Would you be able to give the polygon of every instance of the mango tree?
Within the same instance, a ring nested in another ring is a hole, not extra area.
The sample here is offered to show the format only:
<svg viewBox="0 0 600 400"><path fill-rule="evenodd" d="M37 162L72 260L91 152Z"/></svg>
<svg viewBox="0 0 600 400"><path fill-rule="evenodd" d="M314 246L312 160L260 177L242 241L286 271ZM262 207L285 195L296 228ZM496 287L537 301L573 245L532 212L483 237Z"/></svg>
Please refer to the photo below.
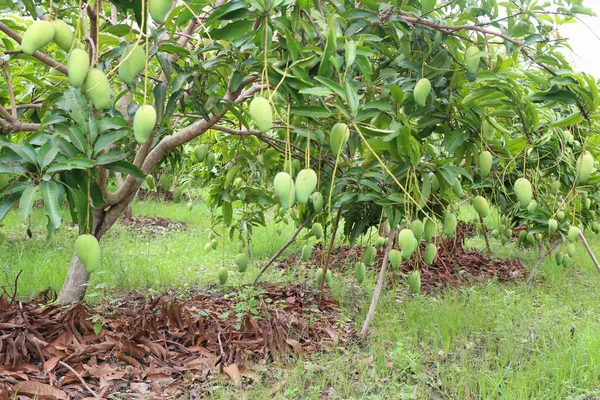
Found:
<svg viewBox="0 0 600 400"><path fill-rule="evenodd" d="M21 216L26 219L37 192L43 198L50 233L61 225L61 204L65 198L81 232L100 239L132 201L143 180L167 154L192 141L203 161L209 149L217 154L206 172L212 206L222 208L223 224L231 226L232 211L260 203L255 224L273 203L271 183L285 214L306 225L315 236L325 228L333 238L340 219L351 241L386 221L391 232L374 297L371 316L384 280L388 259L396 264L398 242L403 258L412 257L422 236L420 227L435 227L437 220L445 222L444 234L453 236L459 202L472 200L483 219L492 205L504 214L503 238L515 225L526 224L534 244L567 236L574 226L595 226L599 175L593 169L598 153L595 119L598 100L595 78L575 72L560 52L565 42L554 39L559 25L591 11L577 2L556 0L551 8L528 2L510 3L451 1L364 2L357 8L353 2L258 0L168 2L98 2L91 4L46 4L3 5L0 29L5 48L2 67L7 84L0 89L3 134L0 150L0 171L3 175L0 219L18 200ZM59 298L64 304L84 297L89 272L75 255ZM116 191L108 190L112 172L128 175ZM252 176L252 185L232 185L235 178ZM327 263L319 275L322 288L327 276ZM417 289L418 271L410 280ZM322 194L322 206L311 195ZM436 255L429 249L427 260Z"/></svg>

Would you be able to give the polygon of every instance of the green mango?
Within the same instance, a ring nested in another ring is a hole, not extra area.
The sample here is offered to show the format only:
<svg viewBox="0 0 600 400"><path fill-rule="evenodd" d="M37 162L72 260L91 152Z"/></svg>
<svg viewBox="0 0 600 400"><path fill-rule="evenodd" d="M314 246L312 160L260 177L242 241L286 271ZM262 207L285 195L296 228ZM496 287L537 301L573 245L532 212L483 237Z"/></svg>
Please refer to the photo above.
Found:
<svg viewBox="0 0 600 400"><path fill-rule="evenodd" d="M158 24L164 24L167 15L173 4L173 0L148 0L148 9L153 21Z"/></svg>
<svg viewBox="0 0 600 400"><path fill-rule="evenodd" d="M357 280L359 284L362 284L365 279L366 275L366 267L364 263L360 262L356 262L355 265L355 275Z"/></svg>
<svg viewBox="0 0 600 400"><path fill-rule="evenodd" d="M479 49L475 46L469 46L465 52L464 59L467 71L471 74L475 74L478 70L480 59L480 53Z"/></svg>
<svg viewBox="0 0 600 400"><path fill-rule="evenodd" d="M275 176L273 185L275 193L279 199L283 208L288 209L295 204L295 192L294 183L292 178L289 173L284 172L280 172Z"/></svg>
<svg viewBox="0 0 600 400"><path fill-rule="evenodd" d="M421 285L420 272L418 271L413 271L408 275L407 280L407 282L412 293L416 294L420 293Z"/></svg>
<svg viewBox="0 0 600 400"><path fill-rule="evenodd" d="M593 169L594 163L594 158L588 153L584 153L586 154L581 155L576 164L576 177L577 183L583 184L586 183Z"/></svg>
<svg viewBox="0 0 600 400"><path fill-rule="evenodd" d="M322 194L319 192L314 192L311 196L311 200L313 205L314 211L318 213L322 211L323 210L324 200Z"/></svg>
<svg viewBox="0 0 600 400"><path fill-rule="evenodd" d="M164 190L166 192L170 191L171 187L172 184L171 179L167 174L162 174L159 179L159 182L161 186Z"/></svg>
<svg viewBox="0 0 600 400"><path fill-rule="evenodd" d="M218 279L220 284L223 285L226 283L228 276L228 271L225 267L221 266L221 268L220 266L217 273Z"/></svg>
<svg viewBox="0 0 600 400"><path fill-rule="evenodd" d="M81 262L89 273L93 273L100 267L101 255L100 246L96 237L90 234L82 234L77 239L75 243L75 252L77 257Z"/></svg>
<svg viewBox="0 0 600 400"><path fill-rule="evenodd" d="M363 254L363 258L362 260L364 264L368 266L372 265L373 262L377 253L376 249L374 246L370 246L365 249L365 250Z"/></svg>
<svg viewBox="0 0 600 400"><path fill-rule="evenodd" d="M52 21L51 22L54 28L54 35L53 39L56 44L63 50L67 52L71 50L74 40L74 34L68 24L61 20L57 19Z"/></svg>
<svg viewBox="0 0 600 400"><path fill-rule="evenodd" d="M173 195L174 203L180 203L183 192L183 188L179 187L178 187L174 189Z"/></svg>
<svg viewBox="0 0 600 400"><path fill-rule="evenodd" d="M520 178L515 181L514 187L514 191L516 196L522 207L527 207L531 203L532 197L532 188L530 182L525 178Z"/></svg>
<svg viewBox="0 0 600 400"><path fill-rule="evenodd" d="M38 20L28 27L22 38L21 45L24 54L31 55L36 51L53 41L55 34L55 30L54 26L51 22L43 20Z"/></svg>
<svg viewBox="0 0 600 400"><path fill-rule="evenodd" d="M477 196L473 199L472 204L477 213L483 218L487 217L489 213L489 206L486 199L481 196Z"/></svg>
<svg viewBox="0 0 600 400"><path fill-rule="evenodd" d="M249 113L251 117L254 121L257 127L260 132L265 133L269 131L272 125L272 120L273 118L271 105L267 99L262 97L255 97L251 102L249 106Z"/></svg>
<svg viewBox="0 0 600 400"><path fill-rule="evenodd" d="M424 253L424 261L429 265L433 264L433 262L437 254L437 248L435 244L431 243L426 246Z"/></svg>
<svg viewBox="0 0 600 400"><path fill-rule="evenodd" d="M445 218L444 225L444 234L448 237L450 238L454 237L457 225L457 220L456 216L452 213L447 213Z"/></svg>
<svg viewBox="0 0 600 400"><path fill-rule="evenodd" d="M318 179L315 171L309 168L300 170L296 178L295 185L295 190L296 198L299 203L305 204L309 198L316 188Z"/></svg>
<svg viewBox="0 0 600 400"><path fill-rule="evenodd" d="M144 49L141 45L135 43L127 46L124 51L120 59L118 73L119 78L128 85L132 85L138 74L144 70L146 62L146 55Z"/></svg>
<svg viewBox="0 0 600 400"><path fill-rule="evenodd" d="M321 224L319 223L314 223L312 226L311 230L311 234L314 235L317 240L321 239L323 235L323 229Z"/></svg>
<svg viewBox="0 0 600 400"><path fill-rule="evenodd" d="M413 95L415 103L420 107L424 107L427 99L431 91L431 85L430 81L426 78L421 78L416 84L414 90Z"/></svg>
<svg viewBox="0 0 600 400"><path fill-rule="evenodd" d="M301 256L301 257L304 262L308 262L309 261L312 254L313 249L312 245L308 244L305 244L302 249Z"/></svg>
<svg viewBox="0 0 600 400"><path fill-rule="evenodd" d="M420 241L423 235L424 231L424 225L422 221L418 220L414 220L411 224L411 229L413 233L416 240Z"/></svg>
<svg viewBox="0 0 600 400"><path fill-rule="evenodd" d="M204 144L199 144L201 145L196 146L194 150L194 154L196 159L199 163L203 162L207 157L209 150L208 145Z"/></svg>
<svg viewBox="0 0 600 400"><path fill-rule="evenodd" d="M388 255L389 261L394 269L398 269L401 265L402 258L401 255L400 251L399 251L395 249L391 249Z"/></svg>
<svg viewBox="0 0 600 400"><path fill-rule="evenodd" d="M102 110L108 107L112 104L112 93L110 84L107 77L100 69L92 68L88 72L84 82L84 89L86 94L90 99L95 108L99 110Z"/></svg>
<svg viewBox="0 0 600 400"><path fill-rule="evenodd" d="M342 151L344 146L347 142L350 134L348 126L344 123L336 123L331 130L330 135L330 144L333 154L338 158Z"/></svg>
<svg viewBox="0 0 600 400"><path fill-rule="evenodd" d="M246 272L245 271L248 265L248 259L245 253L240 253L238 254L237 254L235 259L238 269L240 273Z"/></svg>
<svg viewBox="0 0 600 400"><path fill-rule="evenodd" d="M490 174L493 163L493 158L492 154L488 151L482 151L479 156L479 162L480 174L482 177L486 177Z"/></svg>
<svg viewBox="0 0 600 400"><path fill-rule="evenodd" d="M425 242L430 242L433 237L435 234L436 226L435 222L431 219L427 217L425 218L424 229L424 238Z"/></svg>
<svg viewBox="0 0 600 400"><path fill-rule="evenodd" d="M82 86L87 76L90 65L89 55L86 51L79 49L73 49L68 59L67 65L69 82L70 82L72 86L78 88Z"/></svg>
<svg viewBox="0 0 600 400"><path fill-rule="evenodd" d="M139 107L136 112L134 118L133 126L134 130L134 134L136 141L140 144L144 144L153 131L156 124L157 116L156 111L152 105L145 104Z"/></svg>
<svg viewBox="0 0 600 400"><path fill-rule="evenodd" d="M417 248L418 242L412 230L406 228L401 230L398 236L398 243L401 250L401 254L402 258L406 259L410 258Z"/></svg>

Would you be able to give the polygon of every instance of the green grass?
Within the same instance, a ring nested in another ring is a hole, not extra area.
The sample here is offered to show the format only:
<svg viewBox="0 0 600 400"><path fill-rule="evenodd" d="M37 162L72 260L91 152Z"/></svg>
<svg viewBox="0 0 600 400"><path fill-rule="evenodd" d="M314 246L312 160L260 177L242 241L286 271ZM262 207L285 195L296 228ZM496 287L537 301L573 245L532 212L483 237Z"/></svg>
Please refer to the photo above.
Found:
<svg viewBox="0 0 600 400"><path fill-rule="evenodd" d="M542 264L532 288L520 282L510 284L488 283L441 292L434 296L409 296L404 285L383 292L372 327L372 334L362 342L342 343L335 349L297 361L289 368L271 368L252 389L241 393L226 385L209 394L211 398L263 398L405 399L592 399L600 396L600 306L596 290L600 276L580 244L573 268L556 267L550 259ZM172 287L215 287L217 268L224 262L232 271L237 242L221 241L219 250L204 252L208 231L209 211L199 204L190 213L184 206L140 201L134 205L134 214L166 217L188 224L183 232L152 235L138 234L119 224L102 239L103 260L101 272L93 275L90 294L114 294L131 289L160 292ZM67 269L77 231L64 226L56 236L46 241L41 210L35 210L32 221L33 239L27 239L26 228L12 212L5 221L8 240L0 244L0 284L12 283L16 271L23 269L19 284L19 296L28 297L48 287L59 289ZM350 274L336 277L332 291L348 317L354 318L359 329L369 304L377 273L372 269L363 288L358 287ZM295 229L291 226L281 227L280 235L272 223L265 228L257 229L253 237L253 263L244 276L232 272L228 286L251 281L261 264L283 244ZM536 253L492 241L494 253L505 256L522 256L528 266L534 264ZM272 268L265 281L298 282L299 274ZM600 249L599 238L591 234L589 239L593 249ZM462 218L472 218L472 212L465 207ZM477 239L469 243L481 249L483 240ZM280 388L271 396L268 391L279 382ZM299 251L300 243L293 246L288 252Z"/></svg>

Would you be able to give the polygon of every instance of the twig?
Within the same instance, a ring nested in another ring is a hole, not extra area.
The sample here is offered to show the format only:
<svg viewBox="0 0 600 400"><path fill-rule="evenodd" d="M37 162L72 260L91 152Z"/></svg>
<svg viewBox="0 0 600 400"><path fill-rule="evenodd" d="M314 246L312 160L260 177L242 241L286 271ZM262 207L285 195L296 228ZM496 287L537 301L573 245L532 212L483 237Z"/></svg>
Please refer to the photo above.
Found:
<svg viewBox="0 0 600 400"><path fill-rule="evenodd" d="M11 306L13 304L16 298L17 293L18 281L19 277L23 271L24 270L20 270L17 274L15 278L14 286L14 290L13 295L10 302Z"/></svg>
<svg viewBox="0 0 600 400"><path fill-rule="evenodd" d="M481 225L482 232L485 240L486 246L486 250L487 248L490 252L491 250L487 234L487 230L482 217L483 216L479 215L479 218Z"/></svg>
<svg viewBox="0 0 600 400"><path fill-rule="evenodd" d="M12 119L15 120L18 118L17 109L14 92L10 76L7 65L5 61L0 61L6 81L10 102L11 111L12 115Z"/></svg>
<svg viewBox="0 0 600 400"><path fill-rule="evenodd" d="M535 275L537 269L541 264L546 257L550 254L558 247L561 242L559 240L555 242L553 246L548 249L544 254L539 256L538 259L532 269L529 276L527 282L526 280L526 285L530 285Z"/></svg>
<svg viewBox="0 0 600 400"><path fill-rule="evenodd" d="M386 270L389 258L389 252L392 248L394 244L394 239L396 236L396 227L390 233L389 240L385 252L377 283L373 295L370 307L365 320L362 327L361 332L361 336L364 338L368 332L369 326L375 311L380 295L383 286L385 275Z"/></svg>
<svg viewBox="0 0 600 400"><path fill-rule="evenodd" d="M57 362L72 372L80 381L90 393L94 395L95 399L99 397L97 393L91 389L79 373L78 373L71 367L67 364L61 361Z"/></svg>
<svg viewBox="0 0 600 400"><path fill-rule="evenodd" d="M324 285L326 280L326 274L328 270L329 265L336 235L338 228L339 222L341 215L341 206L338 210L335 221L332 227L332 230L330 243L325 264L323 268L323 272L320 284L319 285L320 296L321 298L324 289Z"/></svg>
<svg viewBox="0 0 600 400"><path fill-rule="evenodd" d="M307 217L297 229L292 236L280 249L261 269L256 277L253 282L253 285L256 285L259 279L262 275L275 260L295 241L297 236L306 225L317 213L313 212L309 217Z"/></svg>
<svg viewBox="0 0 600 400"><path fill-rule="evenodd" d="M600 272L600 265L594 254L587 241L584 235L582 230L580 230L579 235L588 253L599 272Z"/></svg>

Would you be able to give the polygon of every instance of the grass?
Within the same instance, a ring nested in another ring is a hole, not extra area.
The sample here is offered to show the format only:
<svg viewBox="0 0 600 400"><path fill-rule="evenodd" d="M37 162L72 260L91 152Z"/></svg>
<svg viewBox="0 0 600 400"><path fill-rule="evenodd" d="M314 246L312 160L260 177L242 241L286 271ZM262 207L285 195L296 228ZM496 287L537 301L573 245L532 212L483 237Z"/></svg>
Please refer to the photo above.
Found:
<svg viewBox="0 0 600 400"><path fill-rule="evenodd" d="M272 368L248 391L242 393L223 383L209 397L262 399L266 398L463 399L600 399L600 306L596 294L600 276L580 244L573 268L556 267L550 259L541 264L534 286L528 287L522 282L510 284L488 283L441 292L434 296L410 296L404 285L383 292L372 327L372 334L364 341L341 343L338 348L297 361L289 368ZM130 289L160 292L172 287L206 287L216 285L216 269L224 263L232 270L237 243L221 240L218 250L204 252L208 231L209 211L200 204L190 213L185 206L140 201L134 205L134 214L166 217L188 224L183 232L151 235L136 234L123 225L117 225L102 239L103 261L101 272L94 274L89 296L118 293ZM46 241L41 210L35 210L32 221L33 239L27 239L26 228L14 212L5 220L7 241L0 243L0 284L11 284L18 269L23 271L19 284L19 296L28 297L48 287L58 290L66 273L77 232L74 228L63 227L58 234ZM369 304L376 277L372 269L363 288L358 287L350 274L336 277L332 290L347 316L354 318L359 329ZM232 272L228 285L250 282L261 264L283 244L295 229L291 226L277 227L269 223L266 228L256 229L253 240L253 262L244 276ZM492 239L495 254L506 256L521 256L530 267L537 255L514 246L503 246ZM298 281L298 274L273 268L265 277L266 281ZM600 249L599 237L589 236L591 248ZM299 251L300 243L293 246L288 252ZM276 385L280 386L273 396L268 392ZM481 239L470 244L481 248ZM466 209L462 217L472 217Z"/></svg>

